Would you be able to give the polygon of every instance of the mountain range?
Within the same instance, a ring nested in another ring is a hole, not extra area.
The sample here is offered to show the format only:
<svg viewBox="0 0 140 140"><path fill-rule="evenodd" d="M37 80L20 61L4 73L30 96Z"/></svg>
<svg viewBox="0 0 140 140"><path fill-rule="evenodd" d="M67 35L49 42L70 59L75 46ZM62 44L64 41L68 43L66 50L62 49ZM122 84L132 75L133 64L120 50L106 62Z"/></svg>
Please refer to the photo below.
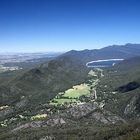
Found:
<svg viewBox="0 0 140 140"><path fill-rule="evenodd" d="M140 114L140 63L140 44L129 44L123 45L115 45L106 47L101 49L77 51L73 50L65 53L39 65L32 69L20 72L16 72L13 77L8 79L5 83L2 78L0 86L0 116L1 126L5 126L0 129L1 135L0 139L31 139L38 139L40 140L44 138L57 139L74 139L72 140L80 139L111 140L128 139L129 137L136 138L140 138L140 124L139 120ZM86 67L86 63L97 60L103 60L106 59L125 59L112 67L104 68L90 68ZM36 116L46 114L47 117L32 119ZM19 130L21 134L18 136ZM77 93L82 95L76 95Z"/></svg>

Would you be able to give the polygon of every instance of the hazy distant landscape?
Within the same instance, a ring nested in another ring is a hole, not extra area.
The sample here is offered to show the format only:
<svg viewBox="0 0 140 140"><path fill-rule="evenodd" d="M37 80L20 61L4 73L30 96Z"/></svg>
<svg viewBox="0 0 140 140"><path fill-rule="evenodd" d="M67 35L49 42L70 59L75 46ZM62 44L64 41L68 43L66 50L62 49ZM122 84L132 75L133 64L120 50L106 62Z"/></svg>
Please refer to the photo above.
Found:
<svg viewBox="0 0 140 140"><path fill-rule="evenodd" d="M35 65L43 63L43 62L51 59L63 53L56 52L58 53L51 53L51 52L49 53L18 53L4 54L0 54L0 72L11 71L18 70L26 68L30 68L34 66Z"/></svg>
<svg viewBox="0 0 140 140"><path fill-rule="evenodd" d="M3 54L1 52L0 57L0 62L1 64L10 63L19 62L23 62L30 61L35 59L46 58L55 57L61 54L63 54L58 52L54 53L56 52L52 53L54 52L50 52L48 53L15 53L7 54L9 53L5 54L7 53Z"/></svg>

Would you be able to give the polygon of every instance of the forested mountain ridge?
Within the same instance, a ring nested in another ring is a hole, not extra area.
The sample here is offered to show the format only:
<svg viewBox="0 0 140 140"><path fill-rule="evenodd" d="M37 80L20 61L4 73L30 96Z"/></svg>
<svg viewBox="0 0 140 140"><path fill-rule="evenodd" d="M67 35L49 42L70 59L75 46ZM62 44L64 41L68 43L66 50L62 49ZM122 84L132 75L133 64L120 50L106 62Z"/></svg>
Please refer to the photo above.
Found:
<svg viewBox="0 0 140 140"><path fill-rule="evenodd" d="M140 89L140 56L138 56L139 49L139 45L134 45L138 52L133 51L132 43L124 46L112 46L98 50L70 51L47 62L42 64L38 67L17 75L6 83L0 86L0 116L1 130L0 128L1 135L0 139L27 139L31 140L36 139L42 139L46 137L53 139L73 139L73 140L85 138L99 140L120 139L118 138L126 139L130 137L139 137L139 133L140 129L139 124L140 109L139 111ZM111 67L100 69L102 68L87 68L86 63L93 60L102 59L106 59L121 58L125 59L125 60ZM108 53L111 51L117 52L116 56ZM96 55L98 51L100 55Z"/></svg>

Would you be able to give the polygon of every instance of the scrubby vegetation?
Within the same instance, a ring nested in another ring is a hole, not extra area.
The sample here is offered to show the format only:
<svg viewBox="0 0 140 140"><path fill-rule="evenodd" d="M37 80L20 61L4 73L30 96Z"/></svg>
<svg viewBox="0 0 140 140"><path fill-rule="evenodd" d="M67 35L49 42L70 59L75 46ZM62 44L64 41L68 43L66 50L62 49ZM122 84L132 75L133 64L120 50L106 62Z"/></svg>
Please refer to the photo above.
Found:
<svg viewBox="0 0 140 140"><path fill-rule="evenodd" d="M129 61L122 62L111 68L98 69L90 68L86 68L84 63L77 59L76 60L64 55L42 65L29 71L23 71L18 75L10 72L11 78L9 77L6 83L1 84L0 89L0 139L9 140L18 140L16 139L25 140L36 140L53 139L57 140L61 139L72 140L124 140L139 140L140 136L140 123L139 119L140 115L140 87L138 86L130 90L129 85L136 82L139 86L140 80L140 65L138 60L134 65L130 60L132 66L128 70ZM6 79L5 73L3 78ZM119 90L121 88L126 90Z"/></svg>
<svg viewBox="0 0 140 140"><path fill-rule="evenodd" d="M67 140L84 140L82 139L91 140L132 140L139 140L140 138L140 132L139 134L140 128L140 123L136 122L131 122L130 124L126 124L119 126L121 125L116 126L112 126L108 127L108 126L101 127L97 127L90 125L85 125L87 126L81 125L73 127L72 126L66 127L54 127L38 128L34 128L26 130L21 131L17 133L18 132L10 133L12 132L5 134L1 133L0 138L2 140L10 140L12 137L12 140L20 139L21 140L40 140L44 138L49 138L55 140L62 140L60 139Z"/></svg>

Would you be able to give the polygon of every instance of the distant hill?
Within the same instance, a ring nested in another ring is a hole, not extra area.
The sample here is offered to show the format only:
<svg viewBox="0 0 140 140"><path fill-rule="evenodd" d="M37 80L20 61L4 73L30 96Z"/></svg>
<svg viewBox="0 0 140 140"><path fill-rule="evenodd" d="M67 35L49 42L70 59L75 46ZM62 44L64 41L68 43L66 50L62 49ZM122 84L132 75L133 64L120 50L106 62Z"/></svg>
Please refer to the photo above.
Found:
<svg viewBox="0 0 140 140"><path fill-rule="evenodd" d="M114 45L106 47L101 49L89 50L77 51L73 50L66 53L61 56L69 56L73 59L81 61L84 63L86 63L90 61L102 59L126 59L131 57L138 56L140 55L140 44L129 44L131 43L124 45Z"/></svg>
<svg viewBox="0 0 140 140"><path fill-rule="evenodd" d="M129 70L133 69L133 71L134 71L139 68L140 68L140 56L135 57L129 58L125 60L120 62L119 64L115 65L115 67L121 70Z"/></svg>

